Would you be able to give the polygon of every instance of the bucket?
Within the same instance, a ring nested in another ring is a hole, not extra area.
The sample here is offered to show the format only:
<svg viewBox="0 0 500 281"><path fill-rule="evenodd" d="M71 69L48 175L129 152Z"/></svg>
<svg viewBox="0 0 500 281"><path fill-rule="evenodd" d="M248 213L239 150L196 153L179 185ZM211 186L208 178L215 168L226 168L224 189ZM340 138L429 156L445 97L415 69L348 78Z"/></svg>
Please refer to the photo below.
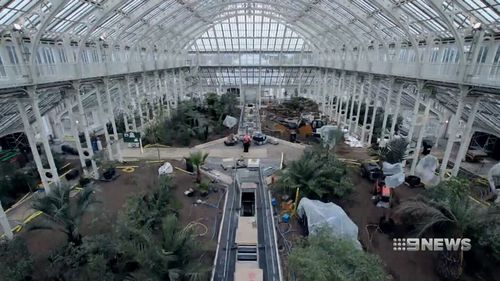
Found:
<svg viewBox="0 0 500 281"><path fill-rule="evenodd" d="M290 215L286 213L286 215L285 213L282 217L282 221L285 223L289 223L290 219Z"/></svg>
<svg viewBox="0 0 500 281"><path fill-rule="evenodd" d="M277 206L278 202L277 202L276 198L272 198L271 202L272 204L272 206Z"/></svg>

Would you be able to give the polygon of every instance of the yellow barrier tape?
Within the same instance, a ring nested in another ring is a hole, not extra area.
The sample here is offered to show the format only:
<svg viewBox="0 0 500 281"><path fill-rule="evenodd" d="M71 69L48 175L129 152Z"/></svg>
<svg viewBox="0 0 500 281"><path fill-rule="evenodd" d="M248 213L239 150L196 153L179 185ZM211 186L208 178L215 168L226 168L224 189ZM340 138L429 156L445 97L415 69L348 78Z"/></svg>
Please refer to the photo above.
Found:
<svg viewBox="0 0 500 281"><path fill-rule="evenodd" d="M27 217L24 221L25 225L26 224L30 222L42 214L44 213L40 211L36 211L36 212Z"/></svg>
<svg viewBox="0 0 500 281"><path fill-rule="evenodd" d="M64 173L60 176L58 177L61 179L67 174L71 172L73 169L72 169L68 170L68 171Z"/></svg>
<svg viewBox="0 0 500 281"><path fill-rule="evenodd" d="M170 146L159 144L147 144L149 145L145 145L144 148L169 148Z"/></svg>
<svg viewBox="0 0 500 281"><path fill-rule="evenodd" d="M135 168L133 167L126 167L122 168L122 171L127 173L131 173L135 171Z"/></svg>
<svg viewBox="0 0 500 281"><path fill-rule="evenodd" d="M490 205L490 203L482 201L479 200L469 195L468 196L469 198L478 204L482 205L486 207L489 207Z"/></svg>
<svg viewBox="0 0 500 281"><path fill-rule="evenodd" d="M67 163L62 167L59 169L61 170L71 165L71 163Z"/></svg>
<svg viewBox="0 0 500 281"><path fill-rule="evenodd" d="M173 166L175 167L174 168L178 170L186 173L191 175L194 173L190 172L189 172L185 170L178 167Z"/></svg>
<svg viewBox="0 0 500 281"><path fill-rule="evenodd" d="M116 166L117 169L134 168L138 168L140 166Z"/></svg>
<svg viewBox="0 0 500 281"><path fill-rule="evenodd" d="M19 200L13 205L8 209L4 212L7 213L21 204L26 200L27 200L28 197L34 193L28 193L26 194Z"/></svg>
<svg viewBox="0 0 500 281"><path fill-rule="evenodd" d="M146 161L146 163L162 163L165 161L161 160L150 160Z"/></svg>
<svg viewBox="0 0 500 281"><path fill-rule="evenodd" d="M22 230L23 226L29 223L44 213L40 211L37 211L27 217L23 220L23 224L18 225L13 228L12 227L12 231L17 233L18 232ZM69 188L72 190L81 191L82 189L82 188L77 186L77 184L74 185ZM1 234L3 235L0 235L0 238L2 238L6 235L5 234Z"/></svg>
<svg viewBox="0 0 500 281"><path fill-rule="evenodd" d="M16 233L21 231L22 227L22 225L17 225L16 227L12 228L12 232L15 232Z"/></svg>

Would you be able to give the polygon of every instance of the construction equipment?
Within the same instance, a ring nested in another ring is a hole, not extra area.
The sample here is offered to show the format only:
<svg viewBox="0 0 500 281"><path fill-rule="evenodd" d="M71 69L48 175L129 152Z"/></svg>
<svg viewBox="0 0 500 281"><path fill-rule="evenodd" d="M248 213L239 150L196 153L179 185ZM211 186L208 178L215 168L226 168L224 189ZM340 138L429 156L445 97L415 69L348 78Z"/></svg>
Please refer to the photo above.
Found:
<svg viewBox="0 0 500 281"><path fill-rule="evenodd" d="M370 180L371 181L375 181L381 177L383 173L382 170L378 164L374 162L366 162L361 164L360 170L361 172L361 176Z"/></svg>

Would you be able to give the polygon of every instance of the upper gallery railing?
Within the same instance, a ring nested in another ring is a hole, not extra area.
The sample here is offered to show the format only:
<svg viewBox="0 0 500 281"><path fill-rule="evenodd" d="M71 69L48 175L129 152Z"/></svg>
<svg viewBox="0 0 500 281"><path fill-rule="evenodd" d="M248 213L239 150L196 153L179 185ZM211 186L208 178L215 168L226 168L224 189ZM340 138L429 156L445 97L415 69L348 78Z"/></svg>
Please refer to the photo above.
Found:
<svg viewBox="0 0 500 281"><path fill-rule="evenodd" d="M0 42L0 88L89 78L159 70L186 66L217 67L323 67L341 70L365 72L374 74L440 81L451 83L462 83L489 87L500 88L500 52L499 43L482 46L474 57L463 64L458 63L458 54L452 45L432 48L426 47L420 51L421 60L416 60L415 50L410 48L389 49L384 51L378 50L366 50L361 53L354 52L348 53L276 52L197 53L193 52L161 53L147 53L143 51L121 50L106 50L90 47L80 49L80 56L77 55L79 47L48 45L40 48L34 66L24 62L26 54L21 53L20 48L8 42Z"/></svg>

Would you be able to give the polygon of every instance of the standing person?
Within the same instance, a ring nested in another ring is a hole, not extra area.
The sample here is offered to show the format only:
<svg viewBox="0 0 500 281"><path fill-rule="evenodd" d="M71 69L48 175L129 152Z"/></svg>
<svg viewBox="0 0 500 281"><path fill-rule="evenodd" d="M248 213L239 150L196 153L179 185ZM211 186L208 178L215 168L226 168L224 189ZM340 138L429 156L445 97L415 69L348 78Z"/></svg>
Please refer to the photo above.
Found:
<svg viewBox="0 0 500 281"><path fill-rule="evenodd" d="M208 124L205 125L204 136L204 141L207 141L208 139L209 132L209 128Z"/></svg>
<svg viewBox="0 0 500 281"><path fill-rule="evenodd" d="M251 141L251 138L249 134L246 134L243 138L244 153L245 152L247 153L249 150L250 145Z"/></svg>

